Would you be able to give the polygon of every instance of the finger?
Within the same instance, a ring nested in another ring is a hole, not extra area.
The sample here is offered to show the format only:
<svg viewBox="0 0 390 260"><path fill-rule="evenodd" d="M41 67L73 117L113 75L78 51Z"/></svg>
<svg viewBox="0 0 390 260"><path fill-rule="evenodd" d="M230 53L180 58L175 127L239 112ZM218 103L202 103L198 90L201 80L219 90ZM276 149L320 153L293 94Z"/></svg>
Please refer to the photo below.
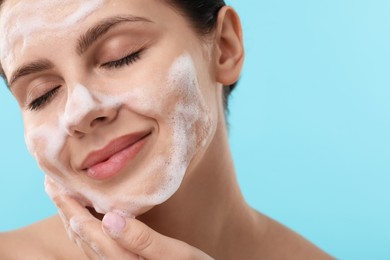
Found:
<svg viewBox="0 0 390 260"><path fill-rule="evenodd" d="M46 175L45 176L44 185L45 187L45 191L51 199L52 199L61 194L60 189L56 183L52 180L52 178Z"/></svg>
<svg viewBox="0 0 390 260"><path fill-rule="evenodd" d="M101 228L101 222L96 219L87 209L83 207L75 200L64 194L58 186L50 177L46 176L45 181L45 189L57 207L59 215L62 221L70 239L73 241L82 249L89 259L115 259L118 257L125 259L139 259L136 255L123 249L115 242L104 234Z"/></svg>
<svg viewBox="0 0 390 260"><path fill-rule="evenodd" d="M68 221L65 217L61 210L59 208L58 213L59 211L59 215L64 225L64 226L69 238L79 247L88 258L89 259L93 260L95 259L99 259L97 253L78 236L72 229Z"/></svg>
<svg viewBox="0 0 390 260"><path fill-rule="evenodd" d="M76 245L81 249L88 258L88 259L93 260L99 260L104 259L102 255L100 255L89 246L89 244L88 244L81 239L82 238L77 237L75 240Z"/></svg>
<svg viewBox="0 0 390 260"><path fill-rule="evenodd" d="M97 259L108 259L116 257L120 259L130 259L135 256L135 255L119 246L117 243L105 235L101 228L101 222L91 215L87 209L83 207L75 200L67 196L56 196L54 199L55 203L62 213L63 217L64 218L73 234L75 234L83 243L79 242L87 255L91 257L92 253L96 254ZM90 250L86 249L90 247Z"/></svg>
<svg viewBox="0 0 390 260"><path fill-rule="evenodd" d="M60 209L59 212L59 217L60 215L62 221L64 224L64 226L69 238L79 247L88 258L92 260L99 259L98 256L95 251L94 251L77 235L71 228L69 223L61 211Z"/></svg>
<svg viewBox="0 0 390 260"><path fill-rule="evenodd" d="M167 237L158 233L136 219L125 219L115 213L110 212L105 215L102 222L105 232L115 240L123 247L128 250L147 259L213 259L197 248L193 247L182 241Z"/></svg>
<svg viewBox="0 0 390 260"><path fill-rule="evenodd" d="M74 232L71 229L70 224L69 226L69 221L66 219L64 215L60 209L58 209L58 215L59 215L61 220L63 223L65 230L66 231L68 236L72 241L76 243L75 236Z"/></svg>
<svg viewBox="0 0 390 260"><path fill-rule="evenodd" d="M103 234L105 240L103 241L96 237L95 240L100 240L96 242L92 240L87 239L85 237L81 238L77 233L74 234L75 242L78 246L90 260L113 260L117 259L136 260L140 260L136 255L132 253L125 250L119 246L111 239L106 237L100 229L100 233Z"/></svg>

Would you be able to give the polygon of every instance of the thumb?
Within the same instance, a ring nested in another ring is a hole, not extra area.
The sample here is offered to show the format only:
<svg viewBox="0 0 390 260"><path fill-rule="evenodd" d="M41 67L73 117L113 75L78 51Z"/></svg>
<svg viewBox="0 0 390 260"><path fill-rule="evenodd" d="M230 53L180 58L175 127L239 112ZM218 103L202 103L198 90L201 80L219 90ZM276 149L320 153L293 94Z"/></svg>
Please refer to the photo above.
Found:
<svg viewBox="0 0 390 260"><path fill-rule="evenodd" d="M136 219L126 219L115 213L110 212L105 215L102 222L104 232L125 249L142 257L148 259L208 259L212 259L202 251L183 242L160 234L150 228L143 223Z"/></svg>

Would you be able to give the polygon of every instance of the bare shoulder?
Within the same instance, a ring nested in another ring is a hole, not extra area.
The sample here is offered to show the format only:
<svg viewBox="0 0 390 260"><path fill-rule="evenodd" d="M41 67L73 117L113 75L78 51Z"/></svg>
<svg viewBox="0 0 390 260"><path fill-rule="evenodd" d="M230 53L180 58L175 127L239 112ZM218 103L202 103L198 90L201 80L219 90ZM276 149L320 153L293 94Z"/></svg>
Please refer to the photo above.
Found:
<svg viewBox="0 0 390 260"><path fill-rule="evenodd" d="M285 226L276 221L272 219L268 218L268 227L266 233L266 238L263 243L262 247L268 259L309 259L328 260L335 259L303 237Z"/></svg>
<svg viewBox="0 0 390 260"><path fill-rule="evenodd" d="M0 233L0 259L80 259L84 259L85 257L81 251L68 237L61 221L58 216L54 216L18 230L2 233Z"/></svg>

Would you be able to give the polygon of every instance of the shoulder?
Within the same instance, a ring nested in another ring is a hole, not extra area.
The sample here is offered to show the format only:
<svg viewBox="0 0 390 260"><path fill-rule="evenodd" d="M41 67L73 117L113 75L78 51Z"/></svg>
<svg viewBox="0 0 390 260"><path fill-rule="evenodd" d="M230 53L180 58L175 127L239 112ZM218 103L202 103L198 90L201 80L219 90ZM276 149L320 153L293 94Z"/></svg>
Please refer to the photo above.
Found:
<svg viewBox="0 0 390 260"><path fill-rule="evenodd" d="M79 259L84 259L85 257L81 251L68 237L61 221L57 215L21 229L4 233L0 233L0 259Z"/></svg>
<svg viewBox="0 0 390 260"><path fill-rule="evenodd" d="M266 256L274 256L266 259L311 259L326 260L335 259L329 255L318 247L307 240L302 236L283 225L276 221L272 219L268 218L268 227L265 235L267 238L264 242L263 248L265 248Z"/></svg>

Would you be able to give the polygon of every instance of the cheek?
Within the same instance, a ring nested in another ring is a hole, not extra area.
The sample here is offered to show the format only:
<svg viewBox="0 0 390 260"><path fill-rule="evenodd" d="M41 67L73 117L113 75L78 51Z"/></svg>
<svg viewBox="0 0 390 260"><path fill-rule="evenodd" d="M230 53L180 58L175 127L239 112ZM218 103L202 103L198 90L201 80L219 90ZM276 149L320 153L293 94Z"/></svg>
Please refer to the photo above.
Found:
<svg viewBox="0 0 390 260"><path fill-rule="evenodd" d="M139 88L138 104L144 104L142 108L144 113L156 120L159 126L160 142L165 149L162 149L163 153L164 161L169 161L168 165L176 165L171 169L167 169L167 172L177 172L173 169L186 169L197 150L205 146L210 142L216 127L216 117L210 109L201 90L193 60L189 54L184 54L176 59L170 67L169 71L164 75L160 81L156 83L154 88L147 88L142 91Z"/></svg>
<svg viewBox="0 0 390 260"><path fill-rule="evenodd" d="M201 90L201 87L207 88L207 86L200 86L198 80L196 71L192 60L189 55L183 55L182 57L178 58L172 67L168 77L168 82L171 89L171 93L175 93L175 102L173 102L174 108L171 113L171 124L176 133L182 133L182 138L187 138L196 146L200 140L207 139L207 137L210 133L212 125L212 114L210 109Z"/></svg>
<svg viewBox="0 0 390 260"><path fill-rule="evenodd" d="M133 175L115 188L103 189L99 187L92 188L90 184L82 183L80 179L71 179L76 175L68 174L63 175L67 172L59 161L60 153L65 144L67 133L60 127L46 125L26 130L26 141L31 152L36 158L42 169L51 176L58 176L57 181L72 189L74 194L80 194L80 200L91 202L96 210L104 213L114 209L120 210L129 215L133 215L154 205L162 203L177 191L191 162L196 155L202 152L211 140L216 127L214 118L202 94L197 78L197 74L191 56L186 54L176 59L168 72L163 73L158 77L139 77L138 83L134 80L133 84L124 84L117 93L106 96L102 93L94 93L94 100L98 100L99 106L108 107L118 107L125 106L131 111L155 120L159 126L157 145L153 153L142 162Z"/></svg>
<svg viewBox="0 0 390 260"><path fill-rule="evenodd" d="M145 181L144 187L149 187L150 190L157 188L156 182L161 182L163 187L171 187L165 191L171 195L178 189L190 163L197 154L201 154L205 147L210 143L216 128L215 120L202 95L193 62L189 55L183 55L174 62L167 77L164 94L159 101L158 106L164 116L159 122L160 132L160 143L162 148L155 157L154 167L150 167L150 171L154 173L156 177L155 179L149 179L149 182ZM157 172L152 169L159 169Z"/></svg>
<svg viewBox="0 0 390 260"><path fill-rule="evenodd" d="M197 74L190 56L184 55L175 60L169 71L161 81L149 88L132 88L132 93L137 96L137 103L127 104L131 110L155 119L159 127L156 144L151 154L143 160L139 167L132 172L130 177L118 184L115 189L108 189L104 191L84 192L84 196L92 202L95 209L103 213L115 209L128 216L141 214L155 205L162 203L172 196L179 188L186 173L193 159L204 152L215 131L215 121L201 93L197 78Z"/></svg>
<svg viewBox="0 0 390 260"><path fill-rule="evenodd" d="M36 137L34 137L27 132L25 134L25 140L27 147L27 148L30 153L35 159L38 163L39 164L41 164L45 159L45 157L43 153L44 150L47 145L48 140L45 139L47 138L41 137L42 138Z"/></svg>
<svg viewBox="0 0 390 260"><path fill-rule="evenodd" d="M47 125L40 125L42 126L27 128L25 131L25 140L27 147L29 151L34 157L37 161L40 168L47 173L52 174L58 174L58 172L64 172L65 170L61 163L59 161L59 155L62 148L65 142L65 132L60 129L59 127L55 127Z"/></svg>

